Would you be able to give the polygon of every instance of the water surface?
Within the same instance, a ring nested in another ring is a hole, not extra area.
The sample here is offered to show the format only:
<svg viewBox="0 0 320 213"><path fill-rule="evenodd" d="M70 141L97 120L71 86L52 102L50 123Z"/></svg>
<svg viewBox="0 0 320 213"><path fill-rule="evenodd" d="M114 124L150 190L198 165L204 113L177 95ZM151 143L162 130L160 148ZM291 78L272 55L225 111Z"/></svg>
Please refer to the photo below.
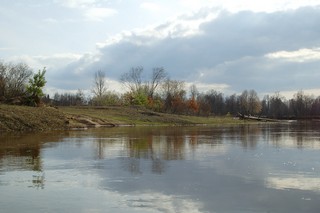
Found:
<svg viewBox="0 0 320 213"><path fill-rule="evenodd" d="M292 124L273 124L221 127L140 127L91 129L86 131L55 132L36 134L6 135L0 136L0 212L180 212L320 212L320 126L316 123L308 123L302 124L294 123Z"/></svg>

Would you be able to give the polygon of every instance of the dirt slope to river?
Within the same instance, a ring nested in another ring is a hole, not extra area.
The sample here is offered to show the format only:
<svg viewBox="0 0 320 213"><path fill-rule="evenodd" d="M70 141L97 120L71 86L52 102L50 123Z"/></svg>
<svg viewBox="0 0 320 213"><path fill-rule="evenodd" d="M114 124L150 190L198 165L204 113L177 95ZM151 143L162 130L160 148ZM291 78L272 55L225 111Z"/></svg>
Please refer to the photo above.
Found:
<svg viewBox="0 0 320 213"><path fill-rule="evenodd" d="M0 131L39 131L56 130L93 127L107 126L136 125L184 125L207 124L231 124L243 122L227 117L207 117L185 116L153 112L143 108L131 107L62 107L58 108L50 107L32 107L22 106L4 105L0 104Z"/></svg>
<svg viewBox="0 0 320 213"><path fill-rule="evenodd" d="M0 105L0 130L5 131L38 131L59 129L63 129L67 128L68 123L65 114L58 110L54 108L44 107L34 108L36 107L17 106L7 105Z"/></svg>

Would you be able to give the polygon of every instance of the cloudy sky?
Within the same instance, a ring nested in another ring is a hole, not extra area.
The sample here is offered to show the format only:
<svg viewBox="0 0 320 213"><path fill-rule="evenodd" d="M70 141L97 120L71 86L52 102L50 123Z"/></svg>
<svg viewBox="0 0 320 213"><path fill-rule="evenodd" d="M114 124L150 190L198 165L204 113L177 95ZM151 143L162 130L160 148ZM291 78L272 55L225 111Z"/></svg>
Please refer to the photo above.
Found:
<svg viewBox="0 0 320 213"><path fill-rule="evenodd" d="M172 79L184 81L189 84L195 83L200 91L215 89L227 94L239 93L246 89L254 89L260 94L272 94L278 91L283 94L290 94L303 90L318 96L320 91L320 0L314 0L196 0L40 0L0 0L0 59L6 62L13 61L25 61L36 71L47 66L47 92L74 90L90 90L94 73L98 70L104 71L108 79L109 90L120 90L117 82L122 74L129 71L131 67L143 66L146 80L153 67L164 67Z"/></svg>

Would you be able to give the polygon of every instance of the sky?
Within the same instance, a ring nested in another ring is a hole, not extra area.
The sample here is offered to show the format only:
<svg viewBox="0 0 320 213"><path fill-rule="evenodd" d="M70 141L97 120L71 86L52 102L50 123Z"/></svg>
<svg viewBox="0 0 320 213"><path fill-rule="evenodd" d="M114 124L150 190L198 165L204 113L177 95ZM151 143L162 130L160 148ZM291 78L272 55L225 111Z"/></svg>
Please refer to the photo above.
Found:
<svg viewBox="0 0 320 213"><path fill-rule="evenodd" d="M144 70L143 75L144 80L149 80L153 67L163 67L171 79L183 81L189 86L195 84L200 92L204 92L213 89L228 95L241 92L246 89L253 89L261 95L279 93L289 97L300 90L316 96L320 96L320 4L319 0L196 0L25 0L0 0L0 60L7 62L25 62L35 71L46 67L47 93L83 90L89 92L93 85L94 73L100 70L105 72L109 91L124 91L119 81L121 75L127 72L133 67L142 66Z"/></svg>

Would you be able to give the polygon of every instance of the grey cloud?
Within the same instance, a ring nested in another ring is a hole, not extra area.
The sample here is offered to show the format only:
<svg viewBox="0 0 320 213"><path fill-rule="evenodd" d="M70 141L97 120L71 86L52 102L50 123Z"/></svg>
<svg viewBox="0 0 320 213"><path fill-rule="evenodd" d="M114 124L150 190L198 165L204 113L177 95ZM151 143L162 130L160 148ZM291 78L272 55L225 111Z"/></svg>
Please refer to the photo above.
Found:
<svg viewBox="0 0 320 213"><path fill-rule="evenodd" d="M219 65L207 71L204 71L204 75L202 81L207 83L214 80L220 82L224 82L229 85L231 85L234 92L240 92L246 89L254 89L261 93L272 93L278 91L287 91L294 90L318 88L320 75L318 69L320 62L303 63L295 62L287 62L277 59L272 60L264 57L246 57L241 59Z"/></svg>
<svg viewBox="0 0 320 213"><path fill-rule="evenodd" d="M216 20L202 25L202 30L207 33L205 39L214 44L216 50L219 50L224 59L238 58L240 56L259 56L270 52L282 50L294 50L303 47L308 48L320 45L319 28L320 12L320 8L304 8L294 11L290 11L270 13L266 13L240 12L236 14L222 13Z"/></svg>
<svg viewBox="0 0 320 213"><path fill-rule="evenodd" d="M67 90L86 89L90 89L93 79L94 73L98 70L92 70L91 68L93 59L92 60L92 55L87 54L78 60L70 63L63 68L54 68L48 69L47 76L49 80L48 82L49 86L54 88Z"/></svg>
<svg viewBox="0 0 320 213"><path fill-rule="evenodd" d="M92 77L92 73L99 69L104 70L109 78L118 80L121 74L128 71L133 66L144 66L146 71L151 71L152 67L163 66L172 78L191 82L196 80L205 83L228 84L233 91L240 92L244 89L255 89L259 92L266 92L293 89L301 89L318 87L317 80L319 76L317 72L320 62L316 61L301 63L285 61L265 57L266 54L282 50L291 51L303 48L320 47L320 7L306 7L301 9L268 13L257 13L246 11L233 14L226 11L221 11L216 19L202 24L199 29L201 33L190 36L181 37L168 35L164 38L133 34L125 37L117 43L107 45L98 49L99 53L98 60L93 61L82 59L68 66L67 70L75 70L82 66L84 70L79 73L74 72L70 77L75 77L79 80ZM194 16L195 20L199 16L204 16L203 13L217 13L216 9L204 10ZM166 29L169 23L158 26L158 30Z"/></svg>

